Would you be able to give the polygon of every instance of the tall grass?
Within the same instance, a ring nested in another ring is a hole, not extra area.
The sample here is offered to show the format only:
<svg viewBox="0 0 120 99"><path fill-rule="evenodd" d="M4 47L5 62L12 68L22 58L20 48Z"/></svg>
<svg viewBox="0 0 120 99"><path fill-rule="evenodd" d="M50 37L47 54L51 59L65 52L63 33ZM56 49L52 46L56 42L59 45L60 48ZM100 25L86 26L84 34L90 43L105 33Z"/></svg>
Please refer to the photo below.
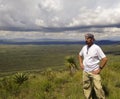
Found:
<svg viewBox="0 0 120 99"><path fill-rule="evenodd" d="M84 99L82 88L82 71L78 71L72 76L68 73L70 72L65 70L61 71L51 70L49 71L47 70L43 72L39 73L30 73L29 75L29 79L24 83L20 86L13 81L15 80L12 80L14 76L3 77L0 84L0 98L2 99L6 98L4 99ZM119 72L114 71L110 69L111 68L107 66L102 72L101 75L103 80L102 81L106 95L106 99L119 99L120 97L120 85Z"/></svg>

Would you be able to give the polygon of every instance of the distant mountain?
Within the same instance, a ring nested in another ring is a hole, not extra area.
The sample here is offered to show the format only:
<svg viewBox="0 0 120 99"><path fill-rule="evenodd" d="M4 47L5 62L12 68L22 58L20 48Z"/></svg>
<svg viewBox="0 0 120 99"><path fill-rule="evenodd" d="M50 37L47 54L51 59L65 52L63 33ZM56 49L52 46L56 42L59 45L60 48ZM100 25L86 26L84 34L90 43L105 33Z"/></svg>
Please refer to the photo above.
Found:
<svg viewBox="0 0 120 99"><path fill-rule="evenodd" d="M120 44L120 41L116 41L106 40L100 40L95 42L98 44L103 45L117 44Z"/></svg>
<svg viewBox="0 0 120 99"><path fill-rule="evenodd" d="M1 39L0 42L0 44L8 44L23 45L31 44L36 45L43 45L58 44L85 44L85 41L78 41L64 40L49 39L45 40L46 39L42 40L29 40L31 39L27 40L26 39L18 40L15 39L11 40L7 40L3 39L5 40ZM96 44L105 45L116 44L120 44L120 41L116 41L106 40L98 40L100 41L95 41Z"/></svg>

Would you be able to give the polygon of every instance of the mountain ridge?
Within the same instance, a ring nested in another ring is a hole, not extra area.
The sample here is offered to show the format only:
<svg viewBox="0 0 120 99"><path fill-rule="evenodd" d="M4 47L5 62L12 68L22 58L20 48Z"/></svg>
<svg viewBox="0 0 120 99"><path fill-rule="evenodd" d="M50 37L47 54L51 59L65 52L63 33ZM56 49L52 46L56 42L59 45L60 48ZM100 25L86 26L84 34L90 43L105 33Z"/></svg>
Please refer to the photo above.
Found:
<svg viewBox="0 0 120 99"><path fill-rule="evenodd" d="M75 40L77 41L67 40L60 40L54 39L40 40L27 40L29 41L25 40L26 41L22 40L24 41L20 40L17 40L19 41L12 39L14 40L8 40L0 39L0 44L11 44L15 45L13 44L18 45L25 45L29 44L38 45L44 45L59 44L85 44L85 41L79 41ZM98 40L94 42L97 44L103 45L118 44L119 46L120 42L120 41L105 40Z"/></svg>

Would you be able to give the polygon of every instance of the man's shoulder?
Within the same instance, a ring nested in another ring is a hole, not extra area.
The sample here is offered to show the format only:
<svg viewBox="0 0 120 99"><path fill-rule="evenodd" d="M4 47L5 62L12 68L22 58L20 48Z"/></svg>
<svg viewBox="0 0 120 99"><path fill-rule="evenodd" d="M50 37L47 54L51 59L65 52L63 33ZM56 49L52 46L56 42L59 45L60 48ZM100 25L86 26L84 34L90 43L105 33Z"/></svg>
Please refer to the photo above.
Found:
<svg viewBox="0 0 120 99"><path fill-rule="evenodd" d="M95 44L94 43L94 48L97 50L101 50L101 47L99 45Z"/></svg>
<svg viewBox="0 0 120 99"><path fill-rule="evenodd" d="M96 44L93 44L93 47L98 48L100 48L100 46Z"/></svg>
<svg viewBox="0 0 120 99"><path fill-rule="evenodd" d="M81 48L86 48L88 46L86 45L85 45Z"/></svg>

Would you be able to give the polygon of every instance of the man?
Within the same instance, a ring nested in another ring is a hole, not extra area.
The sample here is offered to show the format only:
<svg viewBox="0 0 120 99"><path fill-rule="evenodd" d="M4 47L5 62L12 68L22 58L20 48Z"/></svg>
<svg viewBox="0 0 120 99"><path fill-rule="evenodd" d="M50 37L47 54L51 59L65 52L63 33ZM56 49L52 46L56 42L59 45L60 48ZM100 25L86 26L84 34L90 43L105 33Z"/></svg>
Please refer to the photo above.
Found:
<svg viewBox="0 0 120 99"><path fill-rule="evenodd" d="M98 45L94 44L95 38L94 40L94 35L92 34L86 34L85 36L86 44L81 50L79 54L79 58L80 66L83 71L83 88L84 94L86 99L92 99L92 88L94 88L96 95L98 99L105 99L105 95L103 89L102 90L101 80L100 73L104 67L107 62L107 58L100 47Z"/></svg>

